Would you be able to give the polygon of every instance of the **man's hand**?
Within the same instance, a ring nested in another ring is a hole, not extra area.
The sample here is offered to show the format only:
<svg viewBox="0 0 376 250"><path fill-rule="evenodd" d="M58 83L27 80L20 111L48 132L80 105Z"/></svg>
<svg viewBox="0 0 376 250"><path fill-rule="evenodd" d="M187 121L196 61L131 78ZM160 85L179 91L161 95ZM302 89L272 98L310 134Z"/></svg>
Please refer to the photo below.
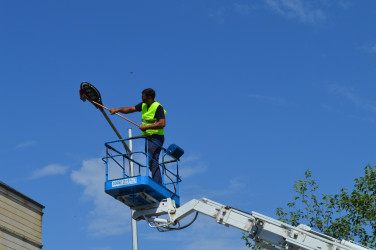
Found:
<svg viewBox="0 0 376 250"><path fill-rule="evenodd" d="M148 128L150 126L146 126L142 125L139 127L141 131L145 132Z"/></svg>
<svg viewBox="0 0 376 250"><path fill-rule="evenodd" d="M116 108L112 108L110 109L109 110L109 111L112 115L118 112L118 109Z"/></svg>

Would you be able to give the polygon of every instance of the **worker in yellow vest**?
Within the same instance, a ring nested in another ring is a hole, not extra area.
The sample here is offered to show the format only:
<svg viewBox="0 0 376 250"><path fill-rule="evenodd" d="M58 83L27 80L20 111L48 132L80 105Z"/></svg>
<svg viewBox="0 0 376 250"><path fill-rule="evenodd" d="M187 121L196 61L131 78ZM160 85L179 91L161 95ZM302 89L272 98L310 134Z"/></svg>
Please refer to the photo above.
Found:
<svg viewBox="0 0 376 250"><path fill-rule="evenodd" d="M142 112L142 124L140 127L143 136L147 137L147 145L149 157L149 168L152 174L152 178L158 183L161 184L162 182L161 172L158 164L160 152L164 142L164 128L166 124L165 114L166 112L161 104L154 100L155 96L155 92L152 88L148 88L142 91L142 102L132 107L128 107L114 108L110 109L110 113L114 114L118 112L126 114L136 112Z"/></svg>

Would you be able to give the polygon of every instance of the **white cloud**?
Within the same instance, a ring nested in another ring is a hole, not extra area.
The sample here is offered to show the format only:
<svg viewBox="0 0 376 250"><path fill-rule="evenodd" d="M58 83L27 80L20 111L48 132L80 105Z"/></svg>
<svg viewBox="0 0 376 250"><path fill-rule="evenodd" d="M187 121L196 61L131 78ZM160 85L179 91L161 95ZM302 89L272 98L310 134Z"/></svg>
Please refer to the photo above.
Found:
<svg viewBox="0 0 376 250"><path fill-rule="evenodd" d="M64 175L66 172L68 168L68 167L57 164L52 164L40 169L36 170L31 174L30 179L35 179L47 176L56 175Z"/></svg>
<svg viewBox="0 0 376 250"><path fill-rule="evenodd" d="M32 146L36 144L36 141L28 141L21 143L16 146L17 149L24 148Z"/></svg>
<svg viewBox="0 0 376 250"><path fill-rule="evenodd" d="M305 23L316 23L322 21L326 19L324 12L320 9L315 9L310 6L308 6L306 1L298 0L265 0L266 4L272 9L279 14L288 18L295 18Z"/></svg>
<svg viewBox="0 0 376 250"><path fill-rule="evenodd" d="M228 196L229 197L233 196L238 195L240 189L241 190L247 189L247 186L244 184L247 183L247 177L243 176L238 176L236 177L232 177L226 180L222 183L221 188L217 188L213 190L207 190L205 191L205 195L209 198L220 198Z"/></svg>
<svg viewBox="0 0 376 250"><path fill-rule="evenodd" d="M328 87L329 91L346 99L352 103L356 106L365 110L376 112L376 105L363 98L358 95L355 89L348 87L335 84L330 84L332 85L328 85Z"/></svg>
<svg viewBox="0 0 376 250"><path fill-rule="evenodd" d="M360 98L355 94L355 90L352 88L339 85L335 84L330 84L329 86L328 84L328 89L333 93L337 94L357 104L360 104Z"/></svg>
<svg viewBox="0 0 376 250"><path fill-rule="evenodd" d="M179 166L179 174L183 179L188 178L192 176L206 172L208 168L206 164L198 157L200 156L185 156L187 157L182 158L181 163Z"/></svg>
<svg viewBox="0 0 376 250"><path fill-rule="evenodd" d="M192 199L207 198L219 202L228 200L232 203L226 204L224 205L243 206L248 205L249 201L247 200L243 200L242 193L241 191L247 190L247 197L257 196L257 192L251 191L247 185L249 181L249 177L245 176L232 176L225 180L221 180L221 182L218 181L215 186L208 187L208 186L200 184L189 185L188 183L184 183L184 178L180 192L181 200L181 204L185 203Z"/></svg>
<svg viewBox="0 0 376 250"><path fill-rule="evenodd" d="M370 45L369 43L368 45L364 45L360 47L360 49L366 52L370 53L374 54L372 53L376 53L376 44Z"/></svg>
<svg viewBox="0 0 376 250"><path fill-rule="evenodd" d="M246 4L235 3L234 6L235 9L234 9L236 13L242 14L245 15L249 14L253 8L250 5Z"/></svg>
<svg viewBox="0 0 376 250"><path fill-rule="evenodd" d="M222 7L219 7L215 9L211 9L209 13L209 17L215 20L220 23L223 23L224 22L224 18L226 13L226 8Z"/></svg>
<svg viewBox="0 0 376 250"><path fill-rule="evenodd" d="M91 235L99 236L118 235L130 230L130 218L131 220L130 210L127 206L113 198L104 192L105 168L101 159L91 159L83 161L82 167L78 170L71 173L71 178L73 182L84 187L83 194L83 198L89 202L93 202L94 206L88 216L89 221L86 228Z"/></svg>
<svg viewBox="0 0 376 250"><path fill-rule="evenodd" d="M345 0L339 0L338 3L338 4L341 8L346 9L350 8L353 4L352 2Z"/></svg>

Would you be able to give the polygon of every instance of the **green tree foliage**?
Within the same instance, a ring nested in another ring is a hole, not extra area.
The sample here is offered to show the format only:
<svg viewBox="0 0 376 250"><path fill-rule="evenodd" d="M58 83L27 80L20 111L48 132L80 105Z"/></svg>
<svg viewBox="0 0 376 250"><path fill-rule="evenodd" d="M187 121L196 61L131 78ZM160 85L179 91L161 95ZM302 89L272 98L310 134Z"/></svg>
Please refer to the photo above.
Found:
<svg viewBox="0 0 376 250"><path fill-rule="evenodd" d="M343 239L351 241L356 241L365 246L376 248L376 169L368 165L365 168L365 172L363 177L356 178L352 192L345 188L340 189L338 194L317 194L319 187L315 180L312 178L312 174L310 170L305 170L305 179L296 181L293 186L296 195L293 197L293 201L287 204L287 209L277 208L277 215L281 221L296 226L300 224L306 224L315 230L338 239ZM244 239L247 246L257 249L248 239L245 234L241 239Z"/></svg>

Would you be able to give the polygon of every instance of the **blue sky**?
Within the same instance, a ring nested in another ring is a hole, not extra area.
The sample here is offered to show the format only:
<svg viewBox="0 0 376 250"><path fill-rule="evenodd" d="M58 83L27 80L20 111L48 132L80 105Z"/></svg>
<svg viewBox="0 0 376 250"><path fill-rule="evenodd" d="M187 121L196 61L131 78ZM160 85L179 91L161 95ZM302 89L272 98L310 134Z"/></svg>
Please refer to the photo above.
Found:
<svg viewBox="0 0 376 250"><path fill-rule="evenodd" d="M78 96L79 84L87 80L100 90L105 105L109 107L132 106L140 102L142 89L152 86L157 92L156 100L163 104L167 111L166 144L176 143L186 151L181 163L182 175L181 194L183 203L193 198L205 197L248 212L255 211L275 218L275 209L288 203L293 195L292 187L294 180L303 178L305 169L311 169L323 193L334 193L341 187L351 187L355 178L362 175L366 164L375 165L375 142L376 109L375 90L376 38L375 33L376 5L373 1L329 0L304 1L300 0L172 1L96 1L12 1L0 0L0 24L1 142L1 180L46 206L43 224L43 242L47 250L79 249L98 250L131 249L130 210L103 192L104 167L100 160L104 155L104 142L117 138L101 114L90 103L82 103ZM139 249L246 249L241 238L242 232L217 225L214 220L200 216L190 228L178 232L160 233L139 222ZM123 136L127 136L127 128L132 127L136 136L140 131L122 119L111 116ZM128 115L129 119L140 122L140 113Z"/></svg>

